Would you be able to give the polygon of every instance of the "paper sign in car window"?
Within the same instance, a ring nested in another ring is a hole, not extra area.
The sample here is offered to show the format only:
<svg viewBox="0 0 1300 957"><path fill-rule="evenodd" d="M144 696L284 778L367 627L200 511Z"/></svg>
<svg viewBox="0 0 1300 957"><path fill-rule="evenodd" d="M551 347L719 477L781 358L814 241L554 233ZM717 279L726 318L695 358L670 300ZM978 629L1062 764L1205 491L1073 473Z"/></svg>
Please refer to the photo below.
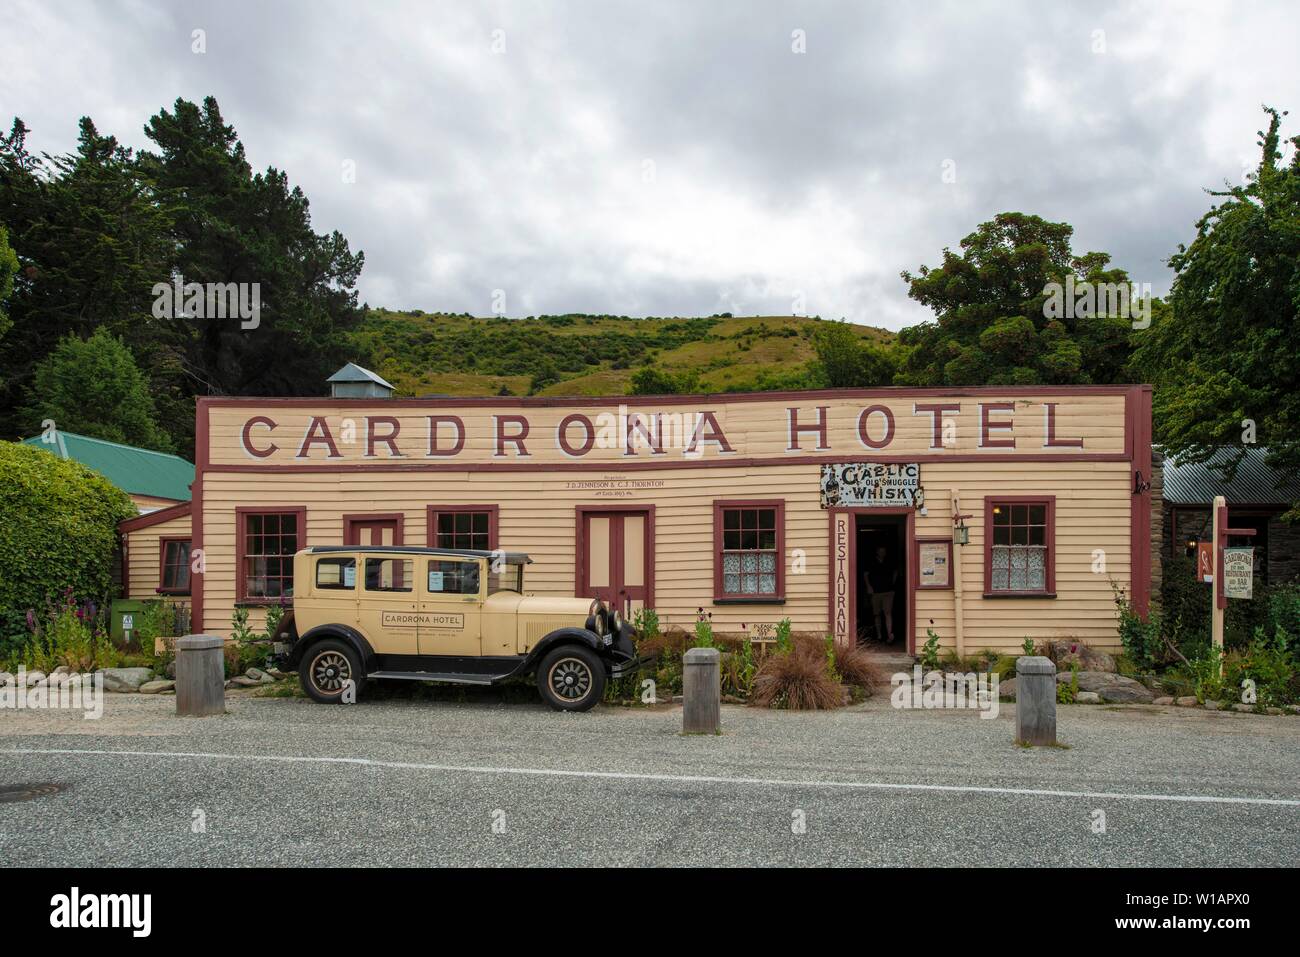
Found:
<svg viewBox="0 0 1300 957"><path fill-rule="evenodd" d="M349 563L343 567L343 582L345 587L350 588L355 588L356 568L354 563Z"/></svg>
<svg viewBox="0 0 1300 957"><path fill-rule="evenodd" d="M430 571L428 574L428 590L431 592L442 592L444 589L444 573L440 571Z"/></svg>

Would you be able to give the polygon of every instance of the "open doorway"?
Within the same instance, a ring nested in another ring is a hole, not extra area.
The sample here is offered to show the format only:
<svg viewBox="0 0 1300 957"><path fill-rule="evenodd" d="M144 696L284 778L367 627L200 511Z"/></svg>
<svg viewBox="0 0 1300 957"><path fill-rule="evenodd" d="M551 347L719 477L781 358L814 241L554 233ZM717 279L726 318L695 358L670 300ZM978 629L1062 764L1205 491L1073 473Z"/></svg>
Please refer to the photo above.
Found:
<svg viewBox="0 0 1300 957"><path fill-rule="evenodd" d="M858 513L855 526L856 570L856 622L858 643L872 651L907 653L911 623L908 619L909 603L907 521L905 515L875 515Z"/></svg>

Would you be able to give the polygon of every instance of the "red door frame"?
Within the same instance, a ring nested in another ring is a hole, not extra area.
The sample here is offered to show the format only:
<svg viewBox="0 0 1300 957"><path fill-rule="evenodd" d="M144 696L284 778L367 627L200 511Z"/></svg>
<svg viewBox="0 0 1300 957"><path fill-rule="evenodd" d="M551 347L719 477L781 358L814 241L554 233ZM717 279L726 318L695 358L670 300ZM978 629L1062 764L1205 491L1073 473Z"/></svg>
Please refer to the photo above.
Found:
<svg viewBox="0 0 1300 957"><path fill-rule="evenodd" d="M858 587L857 516L905 516L905 535L904 548L906 575L908 632L906 643L907 654L916 655L916 599L917 557L914 508L847 507L828 509L828 534L833 540L834 530L833 515L838 513L852 516L853 534L852 545L848 553L850 579L853 583L848 596L848 611L855 643L857 634L857 593ZM833 569L834 543L832 539L827 565L828 611L834 607L834 580ZM833 619L828 619L828 625L833 627Z"/></svg>
<svg viewBox="0 0 1300 957"><path fill-rule="evenodd" d="M653 504L639 505L612 504L608 505L578 505L575 509L575 597L591 597L588 583L586 527L587 519L593 515L617 516L640 515L644 517L645 523L643 567L645 571L644 595L641 599L645 608L654 608L654 528L655 508ZM611 587L620 581L623 558L621 522L617 526L611 525L611 548L618 564L610 563ZM619 531L616 537L613 530L616 526Z"/></svg>
<svg viewBox="0 0 1300 957"><path fill-rule="evenodd" d="M374 541L374 532L377 530L372 528L372 540L368 543L360 542L360 532L362 528L379 525L388 525L393 527L393 546L403 545L404 513L359 513L357 514L344 514L343 519L343 544L364 547L377 545L382 543Z"/></svg>

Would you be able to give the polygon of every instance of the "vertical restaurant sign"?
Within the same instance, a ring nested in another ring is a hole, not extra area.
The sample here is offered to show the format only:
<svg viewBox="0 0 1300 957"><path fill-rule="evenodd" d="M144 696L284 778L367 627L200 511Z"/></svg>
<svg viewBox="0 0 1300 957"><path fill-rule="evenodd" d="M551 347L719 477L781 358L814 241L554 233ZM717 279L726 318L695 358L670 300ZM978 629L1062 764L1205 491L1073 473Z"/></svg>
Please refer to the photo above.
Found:
<svg viewBox="0 0 1300 957"><path fill-rule="evenodd" d="M849 644L857 640L851 625L852 618L850 606L854 588L854 578L851 566L853 519L850 512L834 512L831 518L831 567L832 577L831 600L831 619L834 641L838 644Z"/></svg>
<svg viewBox="0 0 1300 957"><path fill-rule="evenodd" d="M881 463L862 462L856 463L825 464L821 466L821 507L916 507L923 504L923 495L919 486L919 463Z"/></svg>

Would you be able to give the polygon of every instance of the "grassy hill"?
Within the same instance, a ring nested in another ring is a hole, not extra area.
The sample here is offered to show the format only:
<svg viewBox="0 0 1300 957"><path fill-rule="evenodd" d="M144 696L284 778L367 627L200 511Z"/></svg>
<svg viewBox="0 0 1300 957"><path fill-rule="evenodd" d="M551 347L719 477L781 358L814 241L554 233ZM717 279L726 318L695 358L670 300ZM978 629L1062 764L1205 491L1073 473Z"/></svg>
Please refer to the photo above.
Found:
<svg viewBox="0 0 1300 957"><path fill-rule="evenodd" d="M672 376L697 377L699 391L720 392L815 386L813 334L824 320L796 316L679 318L638 318L574 315L513 319L371 309L356 335L359 354L367 356L372 368L393 383L401 395L617 395L630 393L632 376L645 365ZM893 333L869 327L852 326L863 338L878 342L892 341Z"/></svg>

